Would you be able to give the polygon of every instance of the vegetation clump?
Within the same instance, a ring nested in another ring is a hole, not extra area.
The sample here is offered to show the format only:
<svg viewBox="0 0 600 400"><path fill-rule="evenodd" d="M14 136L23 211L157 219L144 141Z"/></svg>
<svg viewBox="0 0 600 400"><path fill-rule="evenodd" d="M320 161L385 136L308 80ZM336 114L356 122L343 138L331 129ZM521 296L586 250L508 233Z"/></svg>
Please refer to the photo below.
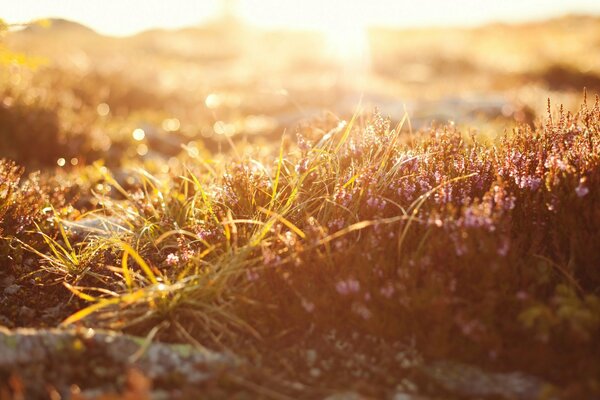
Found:
<svg viewBox="0 0 600 400"><path fill-rule="evenodd" d="M406 343L425 360L455 360L499 371L525 371L561 388L558 393L569 396L600 391L600 281L598 244L600 239L600 101L591 106L586 100L577 113L549 113L546 122L537 126L519 125L496 140L487 141L448 125L413 133L376 113L301 131L296 144L284 140L276 156L236 156L217 162L187 152L166 172L152 174L140 168L126 184L104 166L86 167L91 181L77 188L91 197L83 202L34 177L19 185L21 169L9 161L1 163L0 219L4 252L12 254L18 245L30 251L12 262L17 265L33 258L39 270L33 273L40 291L60 291L71 298L77 312L60 314L55 323L112 328L219 349L228 349L268 370L283 365L275 351L261 355L266 346L280 349L294 367L283 373L280 383L292 378L309 385L324 379L338 385L349 371L312 360L304 376L298 342L319 348L319 355L334 351L324 338L334 332L341 341L367 335L386 349L384 343ZM395 363L384 379L370 370L363 378L383 381L383 385L359 389L374 395L398 383L389 377L395 370L400 377L413 367ZM387 365L386 351L365 351L375 364ZM16 277L23 283L32 273Z"/></svg>

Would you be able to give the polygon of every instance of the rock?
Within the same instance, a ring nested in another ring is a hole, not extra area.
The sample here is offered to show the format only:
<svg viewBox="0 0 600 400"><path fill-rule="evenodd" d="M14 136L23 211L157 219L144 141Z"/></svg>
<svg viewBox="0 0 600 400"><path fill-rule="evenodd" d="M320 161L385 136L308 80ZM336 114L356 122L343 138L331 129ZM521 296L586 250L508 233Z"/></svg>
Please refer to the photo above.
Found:
<svg viewBox="0 0 600 400"><path fill-rule="evenodd" d="M62 314L64 308L62 304L57 304L56 306L47 308L46 309L42 311L42 318L46 321L54 321L58 320L60 316L65 314Z"/></svg>
<svg viewBox="0 0 600 400"><path fill-rule="evenodd" d="M20 289L21 288L19 285L15 284L11 284L11 285L5 288L3 292L4 292L5 295L13 295L17 293Z"/></svg>
<svg viewBox="0 0 600 400"><path fill-rule="evenodd" d="M151 125L146 124L144 127L145 135L150 148L160 153L164 157L168 157L177 155L182 150L182 146L185 142L185 138L179 134L174 132L168 132L158 129Z"/></svg>
<svg viewBox="0 0 600 400"><path fill-rule="evenodd" d="M84 389L98 388L109 391L119 390L117 383L124 384L124 378L129 370L136 370L151 381L155 382L154 386L168 388L183 385L197 385L216 378L236 365L234 357L210 351L200 351L191 346L156 343L144 343L146 339L107 331L95 331L91 329L76 329L62 330L58 329L42 330L22 329L10 330L0 327L0 376L16 375L21 378L27 388L42 388L52 385L61 393L68 393L72 384ZM26 394L34 399L44 394L31 392Z"/></svg>
<svg viewBox="0 0 600 400"><path fill-rule="evenodd" d="M31 319L35 317L36 315L36 311L26 306L22 306L19 310L19 318L26 319Z"/></svg>
<svg viewBox="0 0 600 400"><path fill-rule="evenodd" d="M326 397L324 400L365 400L366 398L358 393L356 392L350 391L346 391L348 392L343 392L335 393Z"/></svg>
<svg viewBox="0 0 600 400"><path fill-rule="evenodd" d="M431 400L431 398L416 394L410 393L401 392L397 392L392 395L391 399L394 400Z"/></svg>
<svg viewBox="0 0 600 400"><path fill-rule="evenodd" d="M14 323L7 317L3 315L0 315L0 327L6 327L10 328L14 326Z"/></svg>
<svg viewBox="0 0 600 400"><path fill-rule="evenodd" d="M15 282L16 278L12 275L6 275L1 278L1 285L7 287L11 285Z"/></svg>
<svg viewBox="0 0 600 400"><path fill-rule="evenodd" d="M539 398L546 383L537 378L519 372L503 373L491 373L474 366L448 361L438 361L422 367L422 371L427 377L452 394L472 398L495 398L515 400L533 400Z"/></svg>

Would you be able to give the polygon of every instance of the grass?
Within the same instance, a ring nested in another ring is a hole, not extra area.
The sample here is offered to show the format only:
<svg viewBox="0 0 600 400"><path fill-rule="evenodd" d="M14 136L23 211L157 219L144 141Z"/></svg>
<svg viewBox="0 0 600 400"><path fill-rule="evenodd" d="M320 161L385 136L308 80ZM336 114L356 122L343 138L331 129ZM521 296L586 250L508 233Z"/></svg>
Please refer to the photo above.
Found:
<svg viewBox="0 0 600 400"><path fill-rule="evenodd" d="M365 344L355 338L373 337L381 346L363 350L372 361L359 363L365 380L378 383L356 389L378 397L399 383L376 367L388 364L385 343L409 343L425 360L454 359L502 371L520 370L540 377L555 385L557 393L566 397L600 392L600 282L598 244L600 240L600 104L586 101L574 115L560 109L534 128L520 124L495 140L485 140L448 125L414 133L403 122L396 126L379 114L356 114L348 124L341 121L305 129L293 144L288 136L272 155L255 155L240 151L223 160L184 155L167 172L133 171L126 186L104 165L82 167L59 178L33 175L21 183L22 170L10 161L1 163L0 226L3 253L13 262L8 268L23 282L33 276L39 292L57 292L77 310L56 323L110 328L148 335L163 341L187 341L210 348L227 349L258 366L260 381L286 395L297 396L292 381L306 388L329 386L346 388L353 379L349 369L321 363L317 374L303 362L303 350L315 345L338 361ZM355 350L335 351L321 339L333 332L338 341L349 341ZM400 377L408 369L396 366ZM39 308L47 306L40 296Z"/></svg>

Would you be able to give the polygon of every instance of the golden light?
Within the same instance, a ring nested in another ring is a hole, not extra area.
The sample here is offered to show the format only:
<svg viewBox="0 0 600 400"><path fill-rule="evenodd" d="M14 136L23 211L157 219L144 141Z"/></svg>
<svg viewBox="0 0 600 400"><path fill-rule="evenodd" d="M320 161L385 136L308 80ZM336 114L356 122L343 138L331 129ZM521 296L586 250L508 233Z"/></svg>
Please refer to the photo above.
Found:
<svg viewBox="0 0 600 400"><path fill-rule="evenodd" d="M104 103L100 103L97 107L97 111L98 115L104 117L108 115L110 111L110 108L108 104Z"/></svg>
<svg viewBox="0 0 600 400"><path fill-rule="evenodd" d="M148 146L144 144L139 144L136 149L137 154L141 156L145 156L148 152Z"/></svg>
<svg viewBox="0 0 600 400"><path fill-rule="evenodd" d="M145 131L139 127L132 132L132 136L134 140L138 141L142 141L145 137Z"/></svg>
<svg viewBox="0 0 600 400"><path fill-rule="evenodd" d="M169 118L162 121L162 127L165 131L174 132L179 130L181 125L179 119L175 118Z"/></svg>
<svg viewBox="0 0 600 400"><path fill-rule="evenodd" d="M368 42L366 26L347 23L334 26L327 26L322 29L327 41L327 48L332 56L343 62L352 62L354 66L363 67L368 66Z"/></svg>
<svg viewBox="0 0 600 400"><path fill-rule="evenodd" d="M16 23L52 17L58 17L80 22L101 33L120 36L134 34L147 29L158 28L172 29L202 24L215 18L233 16L247 23L264 28L310 29L331 32L336 27L352 24L375 26L410 26L471 25L497 21L512 21L551 17L569 12L573 13L600 12L600 7L597 0L562 1L512 0L501 2L483 2L479 0L460 0L456 2L441 0L410 2L403 0L342 1L332 0L304 0L300 2L283 2L276 0L205 0L194 2L187 0L139 0L117 1L93 0L20 0L17 5L10 1L0 2L0 14L5 20ZM347 43L353 36L343 36L350 28L343 28L332 33L332 43L345 42L345 47L334 45L344 51L348 49Z"/></svg>

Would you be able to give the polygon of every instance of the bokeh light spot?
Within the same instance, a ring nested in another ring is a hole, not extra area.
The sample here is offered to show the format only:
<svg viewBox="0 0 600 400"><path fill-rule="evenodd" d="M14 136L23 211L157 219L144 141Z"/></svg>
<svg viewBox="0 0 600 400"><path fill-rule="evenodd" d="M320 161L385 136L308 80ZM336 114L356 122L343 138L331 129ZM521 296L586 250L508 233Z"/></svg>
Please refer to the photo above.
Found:
<svg viewBox="0 0 600 400"><path fill-rule="evenodd" d="M132 132L132 136L134 140L138 141L142 141L145 137L145 131L139 127Z"/></svg>

